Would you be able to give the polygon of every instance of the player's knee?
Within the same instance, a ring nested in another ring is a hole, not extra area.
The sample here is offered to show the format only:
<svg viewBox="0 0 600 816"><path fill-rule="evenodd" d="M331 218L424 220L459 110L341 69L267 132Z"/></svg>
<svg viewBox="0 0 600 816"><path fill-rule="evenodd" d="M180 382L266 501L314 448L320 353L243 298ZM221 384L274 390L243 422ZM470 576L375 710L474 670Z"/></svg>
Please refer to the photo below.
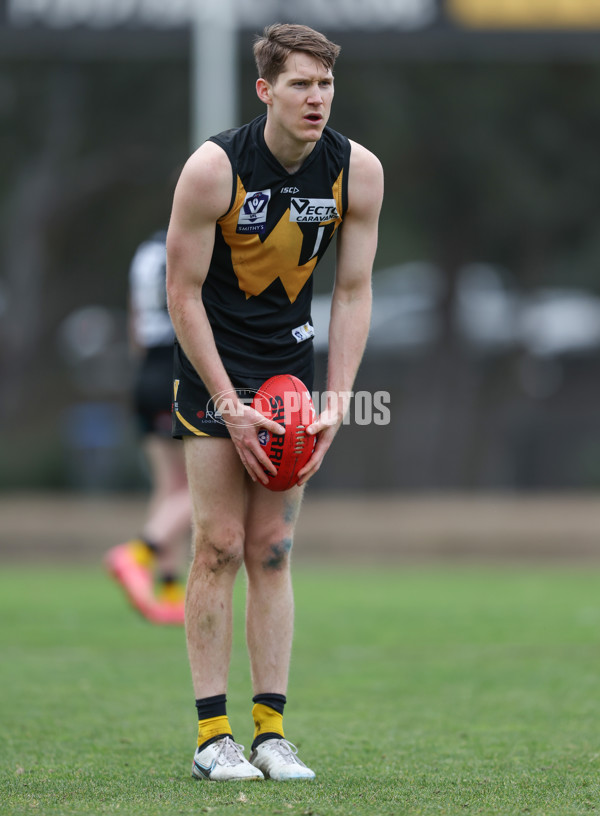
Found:
<svg viewBox="0 0 600 816"><path fill-rule="evenodd" d="M289 562L293 541L291 537L285 537L273 543L271 543L262 562L263 569L278 571L286 568Z"/></svg>
<svg viewBox="0 0 600 816"><path fill-rule="evenodd" d="M280 571L286 569L289 564L293 540L291 536L284 536L271 538L266 541L258 543L253 547L247 547L246 558L247 565L251 567L257 567L264 571Z"/></svg>
<svg viewBox="0 0 600 816"><path fill-rule="evenodd" d="M236 528L221 525L218 530L207 531L201 529L196 532L194 544L194 560L208 571L216 574L228 571L237 571L243 563L244 557L244 538L243 531Z"/></svg>

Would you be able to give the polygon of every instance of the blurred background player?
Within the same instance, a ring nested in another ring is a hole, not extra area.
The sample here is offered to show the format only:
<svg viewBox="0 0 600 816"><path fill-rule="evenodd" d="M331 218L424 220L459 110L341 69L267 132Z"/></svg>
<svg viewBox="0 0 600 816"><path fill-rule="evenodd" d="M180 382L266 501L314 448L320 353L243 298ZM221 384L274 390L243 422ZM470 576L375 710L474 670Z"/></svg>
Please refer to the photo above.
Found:
<svg viewBox="0 0 600 816"><path fill-rule="evenodd" d="M139 359L133 393L133 406L141 435L151 483L151 493L145 522L139 536L111 549L105 559L107 568L124 590L130 602L144 617L157 624L184 624L184 585L181 580L182 567L189 537L191 509L185 466L183 444L171 436L172 375L174 331L167 308L166 293L166 231L159 231L138 247L130 266L130 334L132 347Z"/></svg>

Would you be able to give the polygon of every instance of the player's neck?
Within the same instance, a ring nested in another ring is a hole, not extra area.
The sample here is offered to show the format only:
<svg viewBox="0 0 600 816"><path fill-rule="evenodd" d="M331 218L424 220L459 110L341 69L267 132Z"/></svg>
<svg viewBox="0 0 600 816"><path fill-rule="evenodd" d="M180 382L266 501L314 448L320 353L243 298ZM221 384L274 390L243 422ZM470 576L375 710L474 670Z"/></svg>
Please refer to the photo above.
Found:
<svg viewBox="0 0 600 816"><path fill-rule="evenodd" d="M297 172L315 147L316 141L307 142L295 139L290 134L270 128L267 121L264 132L264 136L265 142L270 152L285 169L290 174Z"/></svg>

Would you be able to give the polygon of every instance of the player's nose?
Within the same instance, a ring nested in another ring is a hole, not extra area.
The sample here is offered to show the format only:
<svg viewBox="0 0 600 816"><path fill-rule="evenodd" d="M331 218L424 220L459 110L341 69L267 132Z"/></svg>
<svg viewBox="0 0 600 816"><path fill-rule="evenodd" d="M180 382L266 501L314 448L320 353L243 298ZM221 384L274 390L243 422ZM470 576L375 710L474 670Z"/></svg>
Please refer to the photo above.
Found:
<svg viewBox="0 0 600 816"><path fill-rule="evenodd" d="M310 89L308 101L312 104L323 104L323 96L320 89L318 85L313 85Z"/></svg>

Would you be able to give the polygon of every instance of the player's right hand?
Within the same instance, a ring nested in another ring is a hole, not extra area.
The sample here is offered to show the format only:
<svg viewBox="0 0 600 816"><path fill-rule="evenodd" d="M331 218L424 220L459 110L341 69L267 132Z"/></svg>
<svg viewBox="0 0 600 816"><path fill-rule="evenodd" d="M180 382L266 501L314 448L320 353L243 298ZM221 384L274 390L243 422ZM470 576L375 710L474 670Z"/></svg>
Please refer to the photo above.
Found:
<svg viewBox="0 0 600 816"><path fill-rule="evenodd" d="M258 438L258 429L264 428L271 433L279 435L285 433L285 427L266 417L250 406L238 400L230 405L222 407L219 412L228 429L229 433L244 466L250 477L254 482L259 481L264 485L268 484L269 479L265 471L275 476L277 471L274 465L269 459L264 449L260 444Z"/></svg>

